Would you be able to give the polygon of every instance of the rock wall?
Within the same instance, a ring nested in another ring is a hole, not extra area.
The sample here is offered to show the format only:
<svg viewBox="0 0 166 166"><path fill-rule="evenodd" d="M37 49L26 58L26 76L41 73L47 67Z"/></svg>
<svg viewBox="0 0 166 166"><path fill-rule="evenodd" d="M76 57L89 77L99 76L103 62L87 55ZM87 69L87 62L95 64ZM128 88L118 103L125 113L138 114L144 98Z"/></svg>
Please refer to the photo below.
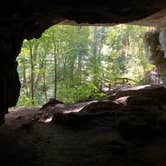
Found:
<svg viewBox="0 0 166 166"><path fill-rule="evenodd" d="M2 38L1 36L0 41L0 54L1 58L0 63L0 99L1 103L0 110L0 123L1 125L4 121L4 113L5 115L8 111L8 108L12 106L16 105L18 97L19 97L20 85L19 79L17 71L17 65L16 58L20 50L21 46L21 40L18 40L20 39L9 37L11 38Z"/></svg>
<svg viewBox="0 0 166 166"><path fill-rule="evenodd" d="M166 86L166 30L165 28L161 28L161 29L152 30L146 33L144 38L147 55L149 59L150 63L154 64L157 68L159 72L161 78L163 82L164 86Z"/></svg>

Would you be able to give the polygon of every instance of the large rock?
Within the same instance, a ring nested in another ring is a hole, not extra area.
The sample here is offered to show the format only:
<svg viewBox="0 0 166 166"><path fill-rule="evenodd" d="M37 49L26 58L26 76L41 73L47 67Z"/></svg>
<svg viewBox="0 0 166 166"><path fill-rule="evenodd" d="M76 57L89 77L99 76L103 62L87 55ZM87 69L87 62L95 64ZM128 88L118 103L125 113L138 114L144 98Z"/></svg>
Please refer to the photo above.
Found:
<svg viewBox="0 0 166 166"><path fill-rule="evenodd" d="M163 86L155 85L146 85L142 86L138 86L136 87L123 89L117 92L113 95L109 97L110 99L111 100L95 101L87 105L81 109L78 113L85 113L94 114L96 117L96 112L97 114L99 113L100 115L105 114L105 112L125 112L131 112L129 111L141 113L142 112L151 112L149 111L156 112L165 111L166 109L166 102L165 104L166 98L166 90ZM87 114L84 115L87 116Z"/></svg>
<svg viewBox="0 0 166 166"><path fill-rule="evenodd" d="M166 99L166 90L163 86L159 85L141 85L143 86L139 86L130 88L123 89L110 96L109 97L110 100L115 100L121 97L128 96L136 96L150 98L154 100L155 101L157 101L165 103Z"/></svg>

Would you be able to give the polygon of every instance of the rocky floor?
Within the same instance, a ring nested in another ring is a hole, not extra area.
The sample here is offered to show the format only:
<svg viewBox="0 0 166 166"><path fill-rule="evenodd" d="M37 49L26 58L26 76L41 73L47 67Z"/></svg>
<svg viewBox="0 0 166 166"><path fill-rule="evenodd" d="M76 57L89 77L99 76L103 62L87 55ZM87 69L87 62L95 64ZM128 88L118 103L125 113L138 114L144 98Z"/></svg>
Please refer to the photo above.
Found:
<svg viewBox="0 0 166 166"><path fill-rule="evenodd" d="M48 106L43 110L36 108L30 108L22 107L10 112L6 117L6 123L0 127L0 162L7 166L69 166L67 165L75 166L146 166L166 166L166 105L164 102L164 96L165 90L161 87L150 87L150 90L147 89L135 94L135 91L129 92L131 89L126 92L131 95L129 97L126 93L119 92L124 95L118 95L118 98L114 98L114 101L109 100L101 101L94 101L69 105L59 104ZM162 97L162 100L157 100Z"/></svg>

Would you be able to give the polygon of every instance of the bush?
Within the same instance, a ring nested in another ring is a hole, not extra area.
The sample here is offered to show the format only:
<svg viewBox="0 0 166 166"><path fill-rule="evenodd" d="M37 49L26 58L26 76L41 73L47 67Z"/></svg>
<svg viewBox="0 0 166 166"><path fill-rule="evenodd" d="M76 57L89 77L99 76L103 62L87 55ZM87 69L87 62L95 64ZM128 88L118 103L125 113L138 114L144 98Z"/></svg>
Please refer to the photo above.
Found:
<svg viewBox="0 0 166 166"><path fill-rule="evenodd" d="M77 87L71 88L59 89L58 91L58 95L57 95L60 100L65 102L66 103L73 103L83 101L94 100L98 100L104 97L106 95L103 93L99 92L99 91L95 85L91 83L86 83L79 86L75 86Z"/></svg>

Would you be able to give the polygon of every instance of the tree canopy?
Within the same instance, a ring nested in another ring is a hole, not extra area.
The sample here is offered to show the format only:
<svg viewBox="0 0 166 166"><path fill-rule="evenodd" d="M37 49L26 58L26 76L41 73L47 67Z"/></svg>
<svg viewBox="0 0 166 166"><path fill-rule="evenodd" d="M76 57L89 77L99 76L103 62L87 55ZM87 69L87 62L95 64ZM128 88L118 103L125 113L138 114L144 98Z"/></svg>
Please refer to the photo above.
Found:
<svg viewBox="0 0 166 166"><path fill-rule="evenodd" d="M119 77L127 77L136 81L131 84L139 84L144 77L147 71L152 67L148 62L144 48L143 39L143 35L149 28L145 27L126 25L119 25L110 27L96 26L72 26L56 25L45 31L40 39L26 40L24 41L21 52L18 58L19 65L18 70L22 85L21 94L19 100L18 105L40 105L45 102L50 98L56 98L67 103L72 103L85 100L94 99L98 99L104 96L102 92L102 88L109 85L114 88L114 80Z"/></svg>

